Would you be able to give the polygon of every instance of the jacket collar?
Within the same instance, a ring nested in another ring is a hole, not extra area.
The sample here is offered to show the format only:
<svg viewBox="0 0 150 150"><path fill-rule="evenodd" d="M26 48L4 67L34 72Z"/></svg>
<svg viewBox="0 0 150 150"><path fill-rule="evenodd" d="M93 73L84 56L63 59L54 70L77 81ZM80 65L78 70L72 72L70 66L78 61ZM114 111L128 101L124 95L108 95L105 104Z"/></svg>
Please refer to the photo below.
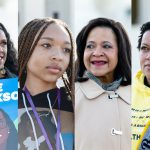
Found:
<svg viewBox="0 0 150 150"><path fill-rule="evenodd" d="M106 91L99 86L96 82L90 79L86 80L88 81L82 82L80 83L80 87L83 93L87 98L87 99L91 100L95 98L96 98L104 93L111 93L110 91ZM126 103L130 104L131 102L130 92L131 90L130 86L120 86L115 92L117 93L120 98L121 96L121 100L122 98Z"/></svg>

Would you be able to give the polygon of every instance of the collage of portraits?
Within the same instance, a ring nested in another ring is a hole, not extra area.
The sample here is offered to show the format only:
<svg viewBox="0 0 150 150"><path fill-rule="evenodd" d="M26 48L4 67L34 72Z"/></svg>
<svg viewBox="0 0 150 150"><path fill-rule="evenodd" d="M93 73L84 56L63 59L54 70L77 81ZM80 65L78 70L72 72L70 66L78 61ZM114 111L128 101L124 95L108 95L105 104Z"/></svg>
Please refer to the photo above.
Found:
<svg viewBox="0 0 150 150"><path fill-rule="evenodd" d="M115 1L109 0L104 1L100 0L64 0L61 1L57 0L0 0L0 150L150 150L150 13L146 10L150 5L150 1L130 0L117 1L114 7Z"/></svg>

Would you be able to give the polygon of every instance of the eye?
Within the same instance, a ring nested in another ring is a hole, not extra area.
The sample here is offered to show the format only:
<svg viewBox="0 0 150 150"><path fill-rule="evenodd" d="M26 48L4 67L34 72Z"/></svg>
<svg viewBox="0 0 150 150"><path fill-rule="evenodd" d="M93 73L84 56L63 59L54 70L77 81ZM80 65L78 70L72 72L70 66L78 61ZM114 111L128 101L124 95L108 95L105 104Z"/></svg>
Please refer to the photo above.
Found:
<svg viewBox="0 0 150 150"><path fill-rule="evenodd" d="M71 49L69 48L64 48L64 52L67 53L71 53Z"/></svg>
<svg viewBox="0 0 150 150"><path fill-rule="evenodd" d="M41 45L45 48L51 48L52 46L52 45L48 43L45 43Z"/></svg>
<svg viewBox="0 0 150 150"><path fill-rule="evenodd" d="M93 49L94 47L94 45L93 44L89 44L85 47L88 49Z"/></svg>
<svg viewBox="0 0 150 150"><path fill-rule="evenodd" d="M0 44L2 47L6 47L7 46L7 42L6 41L2 41Z"/></svg>
<svg viewBox="0 0 150 150"><path fill-rule="evenodd" d="M148 47L144 46L143 45L140 49L143 51L148 51L149 50Z"/></svg>
<svg viewBox="0 0 150 150"><path fill-rule="evenodd" d="M112 48L112 46L108 44L106 44L102 46L104 47L102 48L108 49Z"/></svg>

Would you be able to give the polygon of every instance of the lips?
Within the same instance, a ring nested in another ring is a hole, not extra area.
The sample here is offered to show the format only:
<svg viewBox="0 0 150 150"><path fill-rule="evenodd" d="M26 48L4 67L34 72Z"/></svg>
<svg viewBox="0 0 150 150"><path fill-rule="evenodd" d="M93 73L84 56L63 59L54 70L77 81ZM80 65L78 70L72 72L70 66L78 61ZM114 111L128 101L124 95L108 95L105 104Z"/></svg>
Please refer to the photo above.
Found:
<svg viewBox="0 0 150 150"><path fill-rule="evenodd" d="M62 68L60 66L56 65L50 65L45 68L51 73L56 74L57 74L62 71Z"/></svg>
<svg viewBox="0 0 150 150"><path fill-rule="evenodd" d="M100 60L95 60L90 62L92 63L92 64L96 66L102 66L108 63L106 62L108 61Z"/></svg>
<svg viewBox="0 0 150 150"><path fill-rule="evenodd" d="M0 53L0 60L4 58L4 53Z"/></svg>
<svg viewBox="0 0 150 150"><path fill-rule="evenodd" d="M146 64L145 67L145 68L150 69L150 64Z"/></svg>

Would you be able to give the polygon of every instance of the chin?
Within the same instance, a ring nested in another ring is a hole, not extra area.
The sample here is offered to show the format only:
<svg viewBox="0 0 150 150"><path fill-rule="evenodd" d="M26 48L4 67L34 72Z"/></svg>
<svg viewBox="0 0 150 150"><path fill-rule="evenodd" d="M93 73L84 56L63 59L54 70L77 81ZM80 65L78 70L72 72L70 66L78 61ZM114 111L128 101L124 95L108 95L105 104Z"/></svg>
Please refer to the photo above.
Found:
<svg viewBox="0 0 150 150"><path fill-rule="evenodd" d="M106 74L107 73L99 72L92 71L92 74L97 77L105 76Z"/></svg>

